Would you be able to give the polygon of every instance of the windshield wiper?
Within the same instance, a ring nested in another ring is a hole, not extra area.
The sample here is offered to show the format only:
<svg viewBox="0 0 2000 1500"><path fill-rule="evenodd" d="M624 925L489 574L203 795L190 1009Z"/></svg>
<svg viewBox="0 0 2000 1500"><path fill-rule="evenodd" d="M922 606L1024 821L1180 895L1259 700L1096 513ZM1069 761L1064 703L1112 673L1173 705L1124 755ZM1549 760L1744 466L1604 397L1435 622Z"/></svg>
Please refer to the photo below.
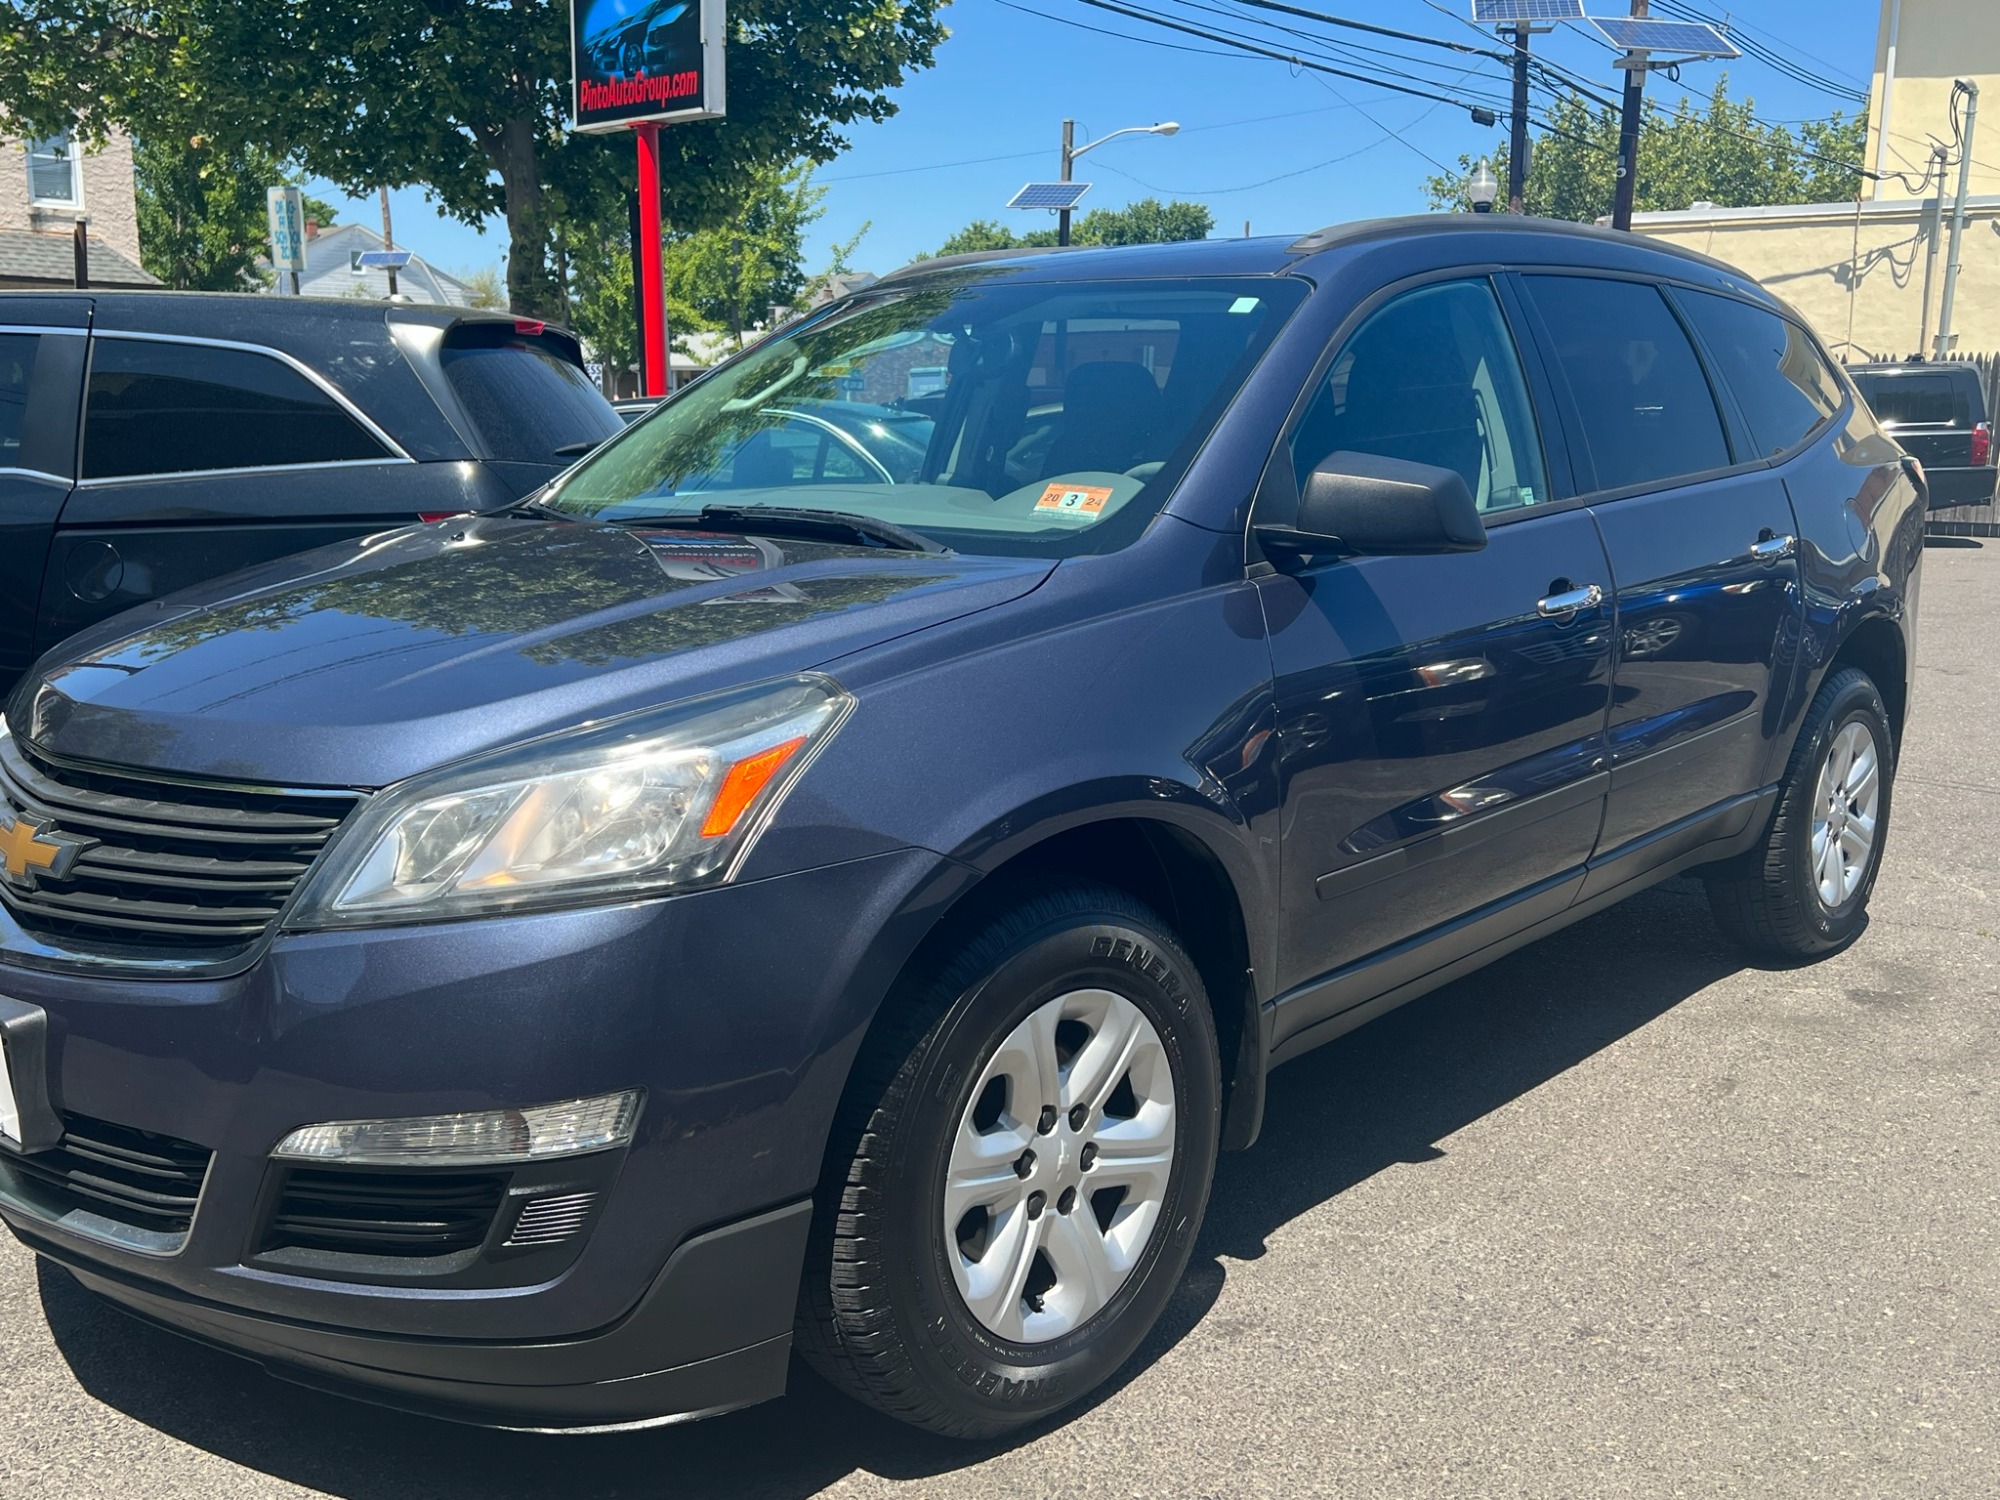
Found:
<svg viewBox="0 0 2000 1500"><path fill-rule="evenodd" d="M892 522L854 512L797 507L755 506L707 506L686 522L709 529L789 535L809 539L845 539L900 550L944 555L950 550L925 535Z"/></svg>

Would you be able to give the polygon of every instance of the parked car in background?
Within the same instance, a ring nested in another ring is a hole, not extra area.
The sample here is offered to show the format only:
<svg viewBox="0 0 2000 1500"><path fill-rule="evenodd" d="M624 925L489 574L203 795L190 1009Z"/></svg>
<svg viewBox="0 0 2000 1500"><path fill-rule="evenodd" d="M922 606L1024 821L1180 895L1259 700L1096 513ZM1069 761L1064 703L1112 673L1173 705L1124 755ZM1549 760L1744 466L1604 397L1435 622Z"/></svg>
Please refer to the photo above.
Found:
<svg viewBox="0 0 2000 1500"><path fill-rule="evenodd" d="M317 1385L478 1423L586 1430L706 1414L780 1395L796 1345L839 1388L904 1420L959 1437L1004 1433L1082 1399L1133 1356L1170 1302L1199 1237L1219 1151L1255 1141L1269 1069L1677 872L1699 871L1728 935L1788 963L1839 951L1864 930L1912 687L1924 521L1914 473L1800 319L1736 271L1633 236L1517 216L1433 216L1310 234L940 261L882 279L722 365L509 512L410 527L264 566L101 624L44 659L0 720L0 1018L16 1109L0 1151L0 1218L100 1296Z"/></svg>
<svg viewBox="0 0 2000 1500"><path fill-rule="evenodd" d="M538 322L466 310L352 301L147 292L37 293L0 293L0 692L46 648L94 621L160 595L251 564L434 515L501 507L545 482L621 424L583 372L574 336Z"/></svg>
<svg viewBox="0 0 2000 1500"><path fill-rule="evenodd" d="M1885 430L1923 466L1931 509L1992 504L2000 477L1993 440L1993 423L1979 369L1970 363L1910 361L1850 366L1851 378Z"/></svg>
<svg viewBox="0 0 2000 1500"><path fill-rule="evenodd" d="M628 425L651 412L662 401L661 397L644 396L617 398L610 403L623 423Z"/></svg>

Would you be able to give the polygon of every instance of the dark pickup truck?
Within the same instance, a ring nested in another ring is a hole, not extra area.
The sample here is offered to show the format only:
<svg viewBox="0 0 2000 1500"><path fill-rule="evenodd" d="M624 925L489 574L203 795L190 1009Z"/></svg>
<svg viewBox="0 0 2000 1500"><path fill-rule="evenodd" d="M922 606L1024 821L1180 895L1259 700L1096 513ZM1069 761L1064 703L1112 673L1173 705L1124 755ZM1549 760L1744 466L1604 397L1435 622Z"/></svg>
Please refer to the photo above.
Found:
<svg viewBox="0 0 2000 1500"><path fill-rule="evenodd" d="M1930 510L1993 503L2000 471L1994 464L1993 429L1979 370L1971 364L1911 362L1858 365L1848 372L1880 422L1902 448L1921 462L1928 484Z"/></svg>

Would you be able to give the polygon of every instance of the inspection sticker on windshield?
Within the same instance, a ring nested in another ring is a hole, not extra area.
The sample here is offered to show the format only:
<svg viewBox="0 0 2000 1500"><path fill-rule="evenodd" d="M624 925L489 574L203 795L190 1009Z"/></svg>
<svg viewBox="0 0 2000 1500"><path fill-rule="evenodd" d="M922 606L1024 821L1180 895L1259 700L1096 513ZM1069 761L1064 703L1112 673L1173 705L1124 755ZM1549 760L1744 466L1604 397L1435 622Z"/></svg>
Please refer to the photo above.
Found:
<svg viewBox="0 0 2000 1500"><path fill-rule="evenodd" d="M1097 520L1114 493L1112 487L1074 486L1055 483L1047 486L1036 502L1034 509L1036 513L1056 513L1088 521Z"/></svg>

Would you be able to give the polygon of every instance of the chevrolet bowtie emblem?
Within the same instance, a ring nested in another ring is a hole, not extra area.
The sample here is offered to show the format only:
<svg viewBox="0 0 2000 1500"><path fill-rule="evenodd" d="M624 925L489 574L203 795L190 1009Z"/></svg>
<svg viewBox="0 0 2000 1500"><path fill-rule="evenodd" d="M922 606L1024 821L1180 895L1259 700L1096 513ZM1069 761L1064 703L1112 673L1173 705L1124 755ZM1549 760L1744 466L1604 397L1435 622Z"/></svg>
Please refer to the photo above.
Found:
<svg viewBox="0 0 2000 1500"><path fill-rule="evenodd" d="M97 843L96 839L65 834L50 830L46 824L0 807L0 880L24 889L34 890L39 879L63 880L81 854Z"/></svg>

